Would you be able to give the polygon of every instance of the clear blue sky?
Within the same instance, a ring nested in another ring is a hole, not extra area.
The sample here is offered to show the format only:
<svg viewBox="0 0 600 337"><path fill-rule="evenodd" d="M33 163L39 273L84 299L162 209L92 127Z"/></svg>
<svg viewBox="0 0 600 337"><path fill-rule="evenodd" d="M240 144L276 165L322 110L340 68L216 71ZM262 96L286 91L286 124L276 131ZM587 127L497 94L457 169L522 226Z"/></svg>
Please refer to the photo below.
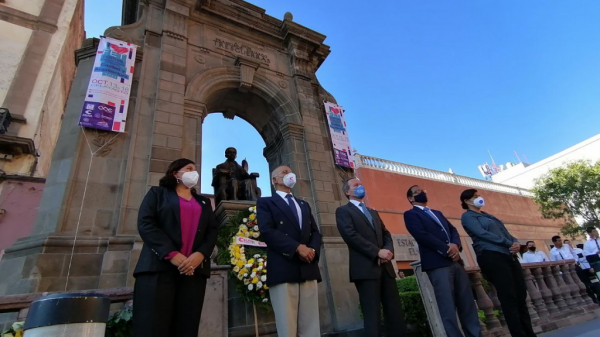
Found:
<svg viewBox="0 0 600 337"><path fill-rule="evenodd" d="M330 1L255 0L250 2L266 9L268 15L281 19L287 10L293 13L294 21L326 35L332 52L318 72L319 81L344 106L352 145L363 154L444 171L453 168L454 173L481 178L476 166L489 160L488 149L498 163L516 162L513 151L523 154L533 163L575 144L600 132L600 2L595 0L579 1L506 0L502 1L425 1L421 0L383 1ZM202 191L210 193L210 168L223 161L223 149L228 146L237 146L241 157L248 158L251 171L261 172L261 187L268 192L268 167L262 153L264 142L253 128L239 119L230 122L219 115L210 115L204 123ZM87 37L100 36L106 27L120 24L121 0L86 0L86 21ZM218 143L217 138L224 133L238 135L231 143Z"/></svg>

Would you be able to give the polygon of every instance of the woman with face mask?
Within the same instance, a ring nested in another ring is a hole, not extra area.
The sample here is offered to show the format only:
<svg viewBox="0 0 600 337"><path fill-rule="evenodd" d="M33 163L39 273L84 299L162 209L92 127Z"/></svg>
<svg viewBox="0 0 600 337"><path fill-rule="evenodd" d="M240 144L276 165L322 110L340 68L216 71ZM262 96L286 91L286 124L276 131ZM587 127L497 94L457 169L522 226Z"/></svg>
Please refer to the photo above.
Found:
<svg viewBox="0 0 600 337"><path fill-rule="evenodd" d="M160 337L164 336L197 337L207 281L210 275L210 258L216 243L218 225L212 209L210 200L198 194L194 188L199 178L194 162L188 159L177 159L169 165L164 177L160 179L159 186L152 187L147 193L140 206L138 218L138 231L144 243L134 274L135 279L133 312L134 316L134 336L139 337Z"/></svg>
<svg viewBox="0 0 600 337"><path fill-rule="evenodd" d="M525 282L520 264L516 255L520 250L520 245L517 239L509 233L502 221L491 215L480 210L485 206L485 201L474 188L463 191L460 197L462 207L466 211L461 218L461 222L466 232L473 239L473 247L477 256L477 262L485 278L496 288L504 316L512 337L535 337L526 303L527 291Z"/></svg>

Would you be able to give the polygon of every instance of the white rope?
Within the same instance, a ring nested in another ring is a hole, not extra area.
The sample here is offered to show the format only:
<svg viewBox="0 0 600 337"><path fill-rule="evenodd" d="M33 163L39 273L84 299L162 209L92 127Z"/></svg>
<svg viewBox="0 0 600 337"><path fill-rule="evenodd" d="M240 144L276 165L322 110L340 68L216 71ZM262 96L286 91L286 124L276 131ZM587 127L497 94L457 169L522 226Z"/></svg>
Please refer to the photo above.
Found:
<svg viewBox="0 0 600 337"><path fill-rule="evenodd" d="M97 153L107 145L111 144L112 142L120 133L116 133L111 139L101 146L95 151L92 150L91 145L87 136L85 130L83 126L81 126L81 130L84 136L87 145L90 151L90 161L88 167L81 204L77 222L74 240L69 262L66 281L65 286L65 292L67 291L73 259L76 243L78 236L79 230L84 204L85 199L87 192L88 183L94 156Z"/></svg>

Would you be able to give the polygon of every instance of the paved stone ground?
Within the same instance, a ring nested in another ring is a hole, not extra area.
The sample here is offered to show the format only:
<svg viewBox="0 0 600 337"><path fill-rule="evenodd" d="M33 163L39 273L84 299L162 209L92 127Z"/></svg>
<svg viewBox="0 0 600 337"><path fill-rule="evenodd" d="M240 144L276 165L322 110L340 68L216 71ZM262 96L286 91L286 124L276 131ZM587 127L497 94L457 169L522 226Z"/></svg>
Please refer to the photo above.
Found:
<svg viewBox="0 0 600 337"><path fill-rule="evenodd" d="M600 336L600 319L595 319L597 320L590 321L556 330L543 334L539 335L539 337L596 337Z"/></svg>

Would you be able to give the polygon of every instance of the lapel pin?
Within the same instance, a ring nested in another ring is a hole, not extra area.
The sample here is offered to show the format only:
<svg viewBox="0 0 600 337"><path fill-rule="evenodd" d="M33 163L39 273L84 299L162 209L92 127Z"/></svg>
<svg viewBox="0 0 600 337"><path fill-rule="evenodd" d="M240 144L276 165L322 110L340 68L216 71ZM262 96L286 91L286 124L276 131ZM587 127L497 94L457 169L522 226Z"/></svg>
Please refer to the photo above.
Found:
<svg viewBox="0 0 600 337"><path fill-rule="evenodd" d="M283 221L280 221L280 224L283 224Z"/></svg>
<svg viewBox="0 0 600 337"><path fill-rule="evenodd" d="M205 201L202 201L203 204L206 204Z"/></svg>

